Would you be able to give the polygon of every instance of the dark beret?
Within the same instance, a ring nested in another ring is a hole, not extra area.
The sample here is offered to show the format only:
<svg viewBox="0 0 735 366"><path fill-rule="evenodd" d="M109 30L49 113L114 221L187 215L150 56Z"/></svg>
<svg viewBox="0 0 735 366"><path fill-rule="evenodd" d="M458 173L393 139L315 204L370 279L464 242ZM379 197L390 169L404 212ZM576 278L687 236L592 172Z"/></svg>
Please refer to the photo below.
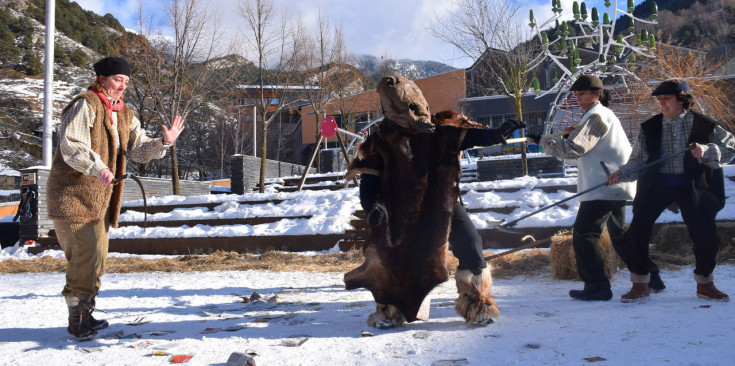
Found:
<svg viewBox="0 0 735 366"><path fill-rule="evenodd" d="M687 81L680 79L669 79L664 81L655 88L651 95L654 96L673 94L686 93L690 93L691 91Z"/></svg>
<svg viewBox="0 0 735 366"><path fill-rule="evenodd" d="M596 90L603 89L603 84L601 80L597 76L591 75L581 75L572 85L570 89L571 91L592 90Z"/></svg>
<svg viewBox="0 0 735 366"><path fill-rule="evenodd" d="M131 66L125 59L116 57L107 57L101 60L100 60L93 65L94 70L97 76L107 76L119 74L127 75L129 77L131 73Z"/></svg>

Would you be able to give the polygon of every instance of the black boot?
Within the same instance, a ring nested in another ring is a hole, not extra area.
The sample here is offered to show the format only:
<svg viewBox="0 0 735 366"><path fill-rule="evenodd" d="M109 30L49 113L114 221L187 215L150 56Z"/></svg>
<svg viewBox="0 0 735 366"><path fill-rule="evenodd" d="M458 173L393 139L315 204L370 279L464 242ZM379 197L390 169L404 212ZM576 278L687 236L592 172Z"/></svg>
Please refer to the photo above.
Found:
<svg viewBox="0 0 735 366"><path fill-rule="evenodd" d="M91 339L97 335L97 330L92 329L89 316L90 315L89 306L89 295L82 294L78 294L75 296L66 296L65 299L68 306L69 314L69 324L67 329L68 333L79 339Z"/></svg>
<svg viewBox="0 0 735 366"><path fill-rule="evenodd" d="M585 288L582 290L569 290L569 296L573 298L578 300L589 301L609 301L612 297L612 292L609 286L605 286L597 284L585 284Z"/></svg>
<svg viewBox="0 0 735 366"><path fill-rule="evenodd" d="M650 272L650 277L649 288L651 292L658 293L663 291L666 287L660 276L660 272Z"/></svg>
<svg viewBox="0 0 735 366"><path fill-rule="evenodd" d="M103 319L98 320L93 317L92 314L96 307L96 296L92 296L89 302L89 318L92 329L97 331L100 330L105 329L109 327L109 322Z"/></svg>

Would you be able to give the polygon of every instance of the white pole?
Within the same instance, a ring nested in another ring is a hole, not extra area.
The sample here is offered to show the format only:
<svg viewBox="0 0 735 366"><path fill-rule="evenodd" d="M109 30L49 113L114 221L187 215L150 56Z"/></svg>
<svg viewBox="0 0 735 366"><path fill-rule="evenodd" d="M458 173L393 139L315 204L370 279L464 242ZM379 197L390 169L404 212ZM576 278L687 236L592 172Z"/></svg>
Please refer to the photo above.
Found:
<svg viewBox="0 0 735 366"><path fill-rule="evenodd" d="M253 156L257 158L257 127L256 108L254 104L253 107L253 149L254 147Z"/></svg>
<svg viewBox="0 0 735 366"><path fill-rule="evenodd" d="M53 112L53 82L54 60L55 19L55 0L48 0L46 3L46 20L44 73L44 99L43 122L43 164L50 168L52 161L52 150L53 126L52 122Z"/></svg>

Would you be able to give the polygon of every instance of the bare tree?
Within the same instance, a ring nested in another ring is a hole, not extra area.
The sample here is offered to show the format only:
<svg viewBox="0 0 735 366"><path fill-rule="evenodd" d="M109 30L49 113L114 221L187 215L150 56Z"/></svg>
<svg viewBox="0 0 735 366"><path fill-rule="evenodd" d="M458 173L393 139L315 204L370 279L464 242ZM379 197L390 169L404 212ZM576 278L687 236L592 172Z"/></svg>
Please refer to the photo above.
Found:
<svg viewBox="0 0 735 366"><path fill-rule="evenodd" d="M331 28L328 20L321 11L318 17L317 28L313 34L303 33L303 42L304 50L299 61L299 65L302 74L303 94L311 107L315 116L315 141L318 141L322 117L326 112L326 107L337 95L335 81L343 70L338 62L343 58L341 53L344 49L341 27ZM321 172L319 146L314 146L317 150L316 167L317 171Z"/></svg>
<svg viewBox="0 0 735 366"><path fill-rule="evenodd" d="M735 129L735 107L732 102L732 97L735 93L735 85L728 79L715 76L719 68L723 65L723 61L712 61L707 59L704 54L698 54L689 49L674 46L668 43L662 43L657 49L656 58L644 64L639 73L642 83L636 83L630 92L633 96L632 110L641 117L636 120L643 121L648 116L658 113L659 107L650 94L651 85L647 85L647 81L659 81L671 78L680 78L688 81L695 99L695 108L713 117L731 132Z"/></svg>
<svg viewBox="0 0 735 366"><path fill-rule="evenodd" d="M216 13L203 0L168 0L164 7L167 24L173 32L173 37L169 38L153 34L143 21L144 17L141 9L139 19L140 33L153 40L151 44L136 50L130 50L134 62L138 63L134 90L140 101L141 108L155 116L155 121L169 125L177 115L187 117L190 113L203 105L206 95L210 90L208 83L215 69L208 66L208 62L224 53L220 41L222 32L218 26ZM179 165L176 144L171 147L171 174L174 194L179 194ZM198 121L187 120L190 125ZM202 136L196 136L196 140L200 141Z"/></svg>
<svg viewBox="0 0 735 366"><path fill-rule="evenodd" d="M358 98L350 97L362 92L365 88L363 86L359 70L349 65L349 51L343 40L342 28L335 28L335 39L339 41L335 44L334 51L335 52L334 63L339 69L333 80L334 90L334 99L331 107L335 108L339 114L343 128L351 128L355 127L355 122L352 113L357 104Z"/></svg>
<svg viewBox="0 0 735 366"><path fill-rule="evenodd" d="M436 37L454 46L467 57L476 61L470 72L470 87L476 92L483 95L500 93L506 95L513 103L518 118L523 120L522 99L531 87L534 75L529 72L529 67L539 51L537 44L528 41L529 33L517 17L523 3L517 1L495 0L450 0L456 10L442 17L437 16L431 30ZM528 175L526 152L526 143L521 143L522 175Z"/></svg>
<svg viewBox="0 0 735 366"><path fill-rule="evenodd" d="M260 193L264 191L268 126L273 122L280 111L287 107L287 100L291 92L290 85L298 54L303 48L302 39L296 36L296 32L290 21L290 17L287 11L283 11L279 21L275 10L273 0L241 0L239 4L239 12L245 23L244 33L248 56L255 58L254 75L250 75L249 80L253 80L257 87L255 93L247 96L256 113L256 119L253 124L259 120L261 124L260 156L261 160L259 186ZM300 27L300 23L295 26Z"/></svg>
<svg viewBox="0 0 735 366"><path fill-rule="evenodd" d="M164 54L152 44L144 34L149 34L152 27L152 18L144 15L142 1L138 2L138 16L137 23L139 34L127 33L118 44L119 48L117 52L121 54L131 63L134 73L131 85L127 90L126 97L127 103L139 118L142 129L154 135L160 134L160 129L152 126L158 127L162 122L154 112L154 100L153 95L161 92L147 84L144 80L151 79L149 73L161 72L165 64ZM154 160L148 163L139 163L129 160L129 164L138 175L147 175L151 164L160 164L161 160Z"/></svg>

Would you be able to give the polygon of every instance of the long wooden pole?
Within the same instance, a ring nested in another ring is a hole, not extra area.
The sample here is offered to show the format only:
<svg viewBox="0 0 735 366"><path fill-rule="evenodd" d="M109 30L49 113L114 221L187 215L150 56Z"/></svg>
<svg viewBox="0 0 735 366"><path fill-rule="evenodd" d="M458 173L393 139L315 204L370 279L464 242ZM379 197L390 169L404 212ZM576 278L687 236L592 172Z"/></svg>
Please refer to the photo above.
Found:
<svg viewBox="0 0 735 366"><path fill-rule="evenodd" d="M315 145L315 150L313 151L309 161L304 171L301 179L297 188L297 192L301 190L305 181L307 175L313 163L316 156L319 151L319 146L322 142L324 138L321 134L320 134L319 138Z"/></svg>

